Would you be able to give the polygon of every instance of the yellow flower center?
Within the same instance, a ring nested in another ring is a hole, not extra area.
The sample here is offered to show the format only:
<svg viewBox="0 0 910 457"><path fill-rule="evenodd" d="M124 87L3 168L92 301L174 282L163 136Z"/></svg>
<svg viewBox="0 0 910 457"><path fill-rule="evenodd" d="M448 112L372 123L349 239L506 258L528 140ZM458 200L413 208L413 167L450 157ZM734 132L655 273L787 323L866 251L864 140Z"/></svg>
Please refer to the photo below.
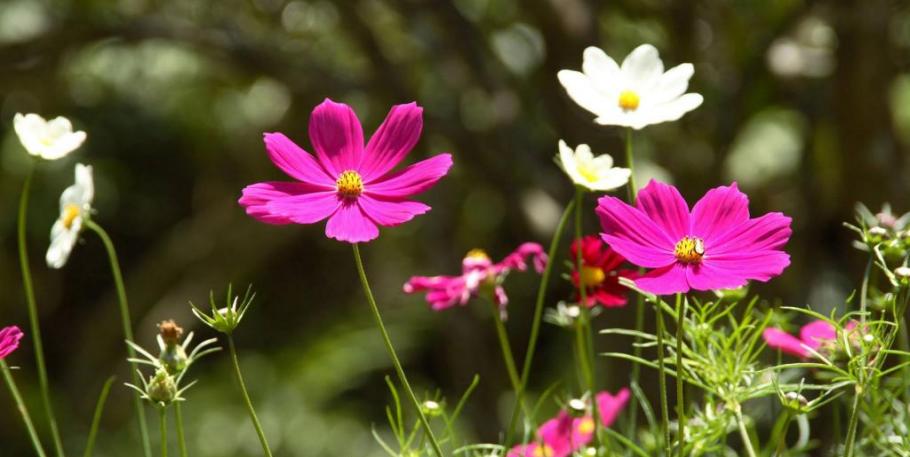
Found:
<svg viewBox="0 0 910 457"><path fill-rule="evenodd" d="M364 186L360 174L352 170L347 170L340 174L336 182L337 191L341 196L349 198L357 197L362 194Z"/></svg>
<svg viewBox="0 0 910 457"><path fill-rule="evenodd" d="M578 431L583 434L590 434L594 432L594 423L593 419L589 417L585 417L578 425Z"/></svg>
<svg viewBox="0 0 910 457"><path fill-rule="evenodd" d="M705 253L704 243L702 239L694 237L685 236L676 244L674 252L675 257L681 262L688 263L696 263L700 262Z"/></svg>
<svg viewBox="0 0 910 457"><path fill-rule="evenodd" d="M476 260L488 260L490 259L488 255L484 250L477 248L469 250L465 257L469 259Z"/></svg>
<svg viewBox="0 0 910 457"><path fill-rule="evenodd" d="M602 268L583 265L580 270L579 279L580 284L586 287L591 287L599 285L606 279L606 275Z"/></svg>
<svg viewBox="0 0 910 457"><path fill-rule="evenodd" d="M75 220L80 214L80 209L78 205L72 204L68 204L63 208L62 221L64 226L67 230L71 229L72 225Z"/></svg>
<svg viewBox="0 0 910 457"><path fill-rule="evenodd" d="M593 183L598 180L597 170L593 166L589 164L578 164L577 169L578 173L586 180Z"/></svg>
<svg viewBox="0 0 910 457"><path fill-rule="evenodd" d="M553 448L548 445L542 445L544 446L539 446L535 448L533 453L533 457L553 457L555 454Z"/></svg>
<svg viewBox="0 0 910 457"><path fill-rule="evenodd" d="M619 100L619 106L625 111L632 111L637 109L639 105L640 101L639 95L635 92L631 90L625 90L620 93Z"/></svg>

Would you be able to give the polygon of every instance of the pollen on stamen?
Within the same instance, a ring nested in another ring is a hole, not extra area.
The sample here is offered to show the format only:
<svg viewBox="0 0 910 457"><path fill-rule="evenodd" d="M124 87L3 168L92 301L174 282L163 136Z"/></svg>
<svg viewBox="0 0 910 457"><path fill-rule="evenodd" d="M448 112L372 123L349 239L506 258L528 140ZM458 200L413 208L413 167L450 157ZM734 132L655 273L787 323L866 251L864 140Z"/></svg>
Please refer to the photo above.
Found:
<svg viewBox="0 0 910 457"><path fill-rule="evenodd" d="M364 188L362 178L358 172L351 170L347 170L340 174L336 182L337 193L344 197L349 198L357 197L362 194Z"/></svg>
<svg viewBox="0 0 910 457"><path fill-rule="evenodd" d="M63 209L62 222L65 228L69 230L72 226L75 220L80 214L80 210L78 205L72 204L67 204Z"/></svg>
<svg viewBox="0 0 910 457"><path fill-rule="evenodd" d="M632 111L637 109L640 103L640 99L639 95L635 92L631 90L625 90L620 93L619 98L619 107L626 111Z"/></svg>
<svg viewBox="0 0 910 457"><path fill-rule="evenodd" d="M688 263L697 263L701 261L705 253L705 247L702 239L695 237L684 236L676 245L674 252L675 257L681 262Z"/></svg>

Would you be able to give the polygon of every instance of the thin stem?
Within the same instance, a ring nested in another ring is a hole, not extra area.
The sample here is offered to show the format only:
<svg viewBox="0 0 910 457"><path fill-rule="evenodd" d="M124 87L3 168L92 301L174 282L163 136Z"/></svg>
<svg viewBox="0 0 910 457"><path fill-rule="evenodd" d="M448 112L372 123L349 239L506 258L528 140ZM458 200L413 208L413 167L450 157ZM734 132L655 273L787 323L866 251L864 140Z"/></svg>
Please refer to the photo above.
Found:
<svg viewBox="0 0 910 457"><path fill-rule="evenodd" d="M164 407L159 407L160 427L160 443L161 457L167 457L168 453L167 427L166 408Z"/></svg>
<svg viewBox="0 0 910 457"><path fill-rule="evenodd" d="M104 384L96 404L92 422L87 441L86 447L84 453L84 457L91 457L93 450L103 411L111 386L116 378L111 375Z"/></svg>
<svg viewBox="0 0 910 457"><path fill-rule="evenodd" d="M177 436L180 454L181 457L188 457L187 447L186 447L182 413L182 402L175 402L175 415Z"/></svg>
<svg viewBox="0 0 910 457"><path fill-rule="evenodd" d="M24 182L18 208L17 235L19 259L32 337L35 350L34 350L43 405L57 456L63 457L64 453L51 401L49 389L37 308L28 256L26 235L27 217L30 189L36 167L32 165Z"/></svg>
<svg viewBox="0 0 910 457"><path fill-rule="evenodd" d="M490 301L495 326L501 350L511 384L516 393L520 387L520 381L508 337L506 329L502 320L499 308L494 302Z"/></svg>
<svg viewBox="0 0 910 457"><path fill-rule="evenodd" d="M860 299L860 309L861 315L860 314L861 329L866 320L867 301L868 289L873 263L874 259L874 255L870 255L868 262L864 271L863 279L861 284Z"/></svg>
<svg viewBox="0 0 910 457"><path fill-rule="evenodd" d="M632 138L633 128L626 128L625 145L626 165L630 172L630 177L627 186L629 204L634 205L637 197L637 188L635 183L634 174L633 143ZM643 330L645 313L645 306L643 296L636 293L635 324L636 333L640 334ZM630 406L629 421L631 425L630 429L634 430L637 424L638 405L638 401L633 401ZM633 364L631 374L631 385L639 386L640 374L640 364ZM635 344L633 346L633 355L637 358L641 357L642 350L640 337L636 337ZM640 268L639 273L644 272Z"/></svg>
<svg viewBox="0 0 910 457"><path fill-rule="evenodd" d="M583 213L584 189L580 186L576 186L575 203L575 239L576 253L575 264L579 277L579 293L581 313L581 323L578 338L582 351L581 355L587 366L582 366L586 381L586 389L590 393L592 406L595 444L600 435L600 416L596 399L595 363L593 353L593 338L591 334L591 317L587 302L587 296L586 285L581 282L582 274L582 269L584 265L582 244L583 228Z"/></svg>
<svg viewBox="0 0 910 457"><path fill-rule="evenodd" d="M437 457L443 457L442 451L428 421L421 408L421 406L408 381L392 343L389 335L384 325L366 276L358 244L352 244L354 258L360 280L377 326L380 332L387 350L391 358L397 373L399 380L404 387L416 410L424 429L426 435Z"/></svg>
<svg viewBox="0 0 910 457"><path fill-rule="evenodd" d="M265 435L254 408L242 376L235 345L232 335L227 332L227 337L229 344L229 349L236 377L242 393L247 410L258 436L265 456L273 457Z"/></svg>
<svg viewBox="0 0 910 457"><path fill-rule="evenodd" d="M633 149L632 138L633 128L627 128L626 131L625 144L626 166L630 171L630 175L627 187L628 187L629 204L634 204L637 196L637 188L635 182L634 172Z"/></svg>
<svg viewBox="0 0 910 457"><path fill-rule="evenodd" d="M858 413L858 408L861 396L862 389L857 387L852 405L848 426L844 453L845 457L852 457L854 453L855 441L858 425L859 414Z"/></svg>
<svg viewBox="0 0 910 457"><path fill-rule="evenodd" d="M128 301L125 287L117 254L111 238L104 229L89 218L85 218L83 222L84 226L96 233L104 246L107 253L114 283L117 294L122 328L125 338L129 341L134 341ZM138 392L132 392L134 412L138 422L143 449L146 456L150 457L152 453L151 443L142 400ZM129 362L133 385L140 385L138 366L135 362ZM135 352L131 346L127 345L128 357L134 360Z"/></svg>
<svg viewBox="0 0 910 457"><path fill-rule="evenodd" d="M657 340L657 348L659 383L662 423L662 433L667 457L672 456L672 443L670 438L669 425L669 409L668 405L665 364L664 343L663 339L664 327L663 313L660 305L655 303L655 307L657 326L656 334Z"/></svg>
<svg viewBox="0 0 910 457"><path fill-rule="evenodd" d="M734 405L734 410L737 420L738 427L743 444L748 456L751 457L756 457L756 455L752 442L745 425L741 410L741 406L738 404Z"/></svg>
<svg viewBox="0 0 910 457"><path fill-rule="evenodd" d="M684 334L684 328L686 308L686 302L681 293L677 293L676 300L677 325L676 342L676 377L677 405L678 427L677 439L679 444L678 451L678 455L682 457L684 444L685 442L684 438L686 423L684 392L685 386L683 380L684 370L682 362L682 350Z"/></svg>
<svg viewBox="0 0 910 457"><path fill-rule="evenodd" d="M5 381L16 404L27 430L34 449L36 453L39 457L46 457L46 455L31 419L26 406L11 374L9 367L3 359L0 359L0 370L2 370Z"/></svg>
<svg viewBox="0 0 910 457"><path fill-rule="evenodd" d="M506 435L507 445L511 440L511 436L517 423L520 409L523 401L523 397L532 366L541 323L545 298L554 261L564 229L575 204L574 200L569 202L560 218L550 243L548 251L548 260L544 269L538 289L529 339L520 379L519 388L516 394L516 402Z"/></svg>

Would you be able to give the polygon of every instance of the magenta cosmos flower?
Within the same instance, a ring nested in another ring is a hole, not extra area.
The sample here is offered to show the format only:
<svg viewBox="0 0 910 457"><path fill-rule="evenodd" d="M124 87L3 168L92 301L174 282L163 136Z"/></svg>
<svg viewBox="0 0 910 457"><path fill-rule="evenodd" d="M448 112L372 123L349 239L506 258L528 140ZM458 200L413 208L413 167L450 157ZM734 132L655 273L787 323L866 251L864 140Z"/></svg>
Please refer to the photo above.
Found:
<svg viewBox="0 0 910 457"><path fill-rule="evenodd" d="M791 235L791 219L780 213L769 213L757 218L750 218L747 196L738 190L736 183L711 189L691 209L675 187L652 180L638 195L636 206L631 206L614 197L606 196L599 200L597 210L603 229L602 238L617 252L633 264L654 269L635 281L637 288L659 295L687 292L691 289L700 290L713 290L739 287L751 280L766 281L782 272L790 264L789 255L781 250Z"/></svg>
<svg viewBox="0 0 910 457"><path fill-rule="evenodd" d="M281 133L265 133L264 140L267 151L273 163L297 182L264 182L246 186L239 202L250 216L269 224L309 224L328 219L325 230L327 237L352 243L369 241L378 237L378 226L393 226L406 222L430 209L428 205L408 199L412 196L427 190L446 174L452 165L451 154L440 154L393 172L392 170L418 142L422 128L422 108L414 103L393 106L383 123L365 145L362 128L356 114L349 106L327 99L313 110L309 122L309 134L316 156L309 154Z"/></svg>
<svg viewBox="0 0 910 457"><path fill-rule="evenodd" d="M8 326L0 330L0 359L3 359L18 348L19 342L23 336L22 331L16 326Z"/></svg>
<svg viewBox="0 0 910 457"><path fill-rule="evenodd" d="M503 308L508 302L508 298L501 284L511 270L525 271L528 267L526 259L530 258L537 273L542 272L546 265L547 257L541 245L527 241L497 264L493 262L485 251L478 249L470 250L462 262L462 274L458 276L414 276L404 284L403 289L406 293L426 292L426 299L433 310L440 311L458 305L466 305L470 298L486 291L489 292L493 302Z"/></svg>
<svg viewBox="0 0 910 457"><path fill-rule="evenodd" d="M590 443L593 437L595 425L591 415L575 418L564 410L559 412L557 416L545 422L538 428L534 442L515 446L507 453L507 457L566 457ZM630 392L628 388L623 388L615 395L605 391L596 395L602 426L610 427L627 404L630 397Z"/></svg>
<svg viewBox="0 0 910 457"><path fill-rule="evenodd" d="M812 351L821 351L824 346L834 343L837 338L837 333L834 325L822 320L815 320L801 327L798 338L778 328L769 327L764 330L763 338L769 347L797 357L807 358L812 356ZM854 320L846 325L845 330L853 330L858 325Z"/></svg>

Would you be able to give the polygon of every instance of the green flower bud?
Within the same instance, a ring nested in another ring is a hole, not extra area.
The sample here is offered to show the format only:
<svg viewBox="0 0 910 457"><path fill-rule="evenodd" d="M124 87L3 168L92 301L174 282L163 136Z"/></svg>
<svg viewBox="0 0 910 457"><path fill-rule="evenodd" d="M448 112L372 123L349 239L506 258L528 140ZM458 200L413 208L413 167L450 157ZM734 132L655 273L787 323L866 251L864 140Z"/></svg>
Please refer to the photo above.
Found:
<svg viewBox="0 0 910 457"><path fill-rule="evenodd" d="M164 369L158 369L153 377L149 380L147 392L149 399L156 403L168 404L176 399L178 395L178 388L175 379Z"/></svg>

